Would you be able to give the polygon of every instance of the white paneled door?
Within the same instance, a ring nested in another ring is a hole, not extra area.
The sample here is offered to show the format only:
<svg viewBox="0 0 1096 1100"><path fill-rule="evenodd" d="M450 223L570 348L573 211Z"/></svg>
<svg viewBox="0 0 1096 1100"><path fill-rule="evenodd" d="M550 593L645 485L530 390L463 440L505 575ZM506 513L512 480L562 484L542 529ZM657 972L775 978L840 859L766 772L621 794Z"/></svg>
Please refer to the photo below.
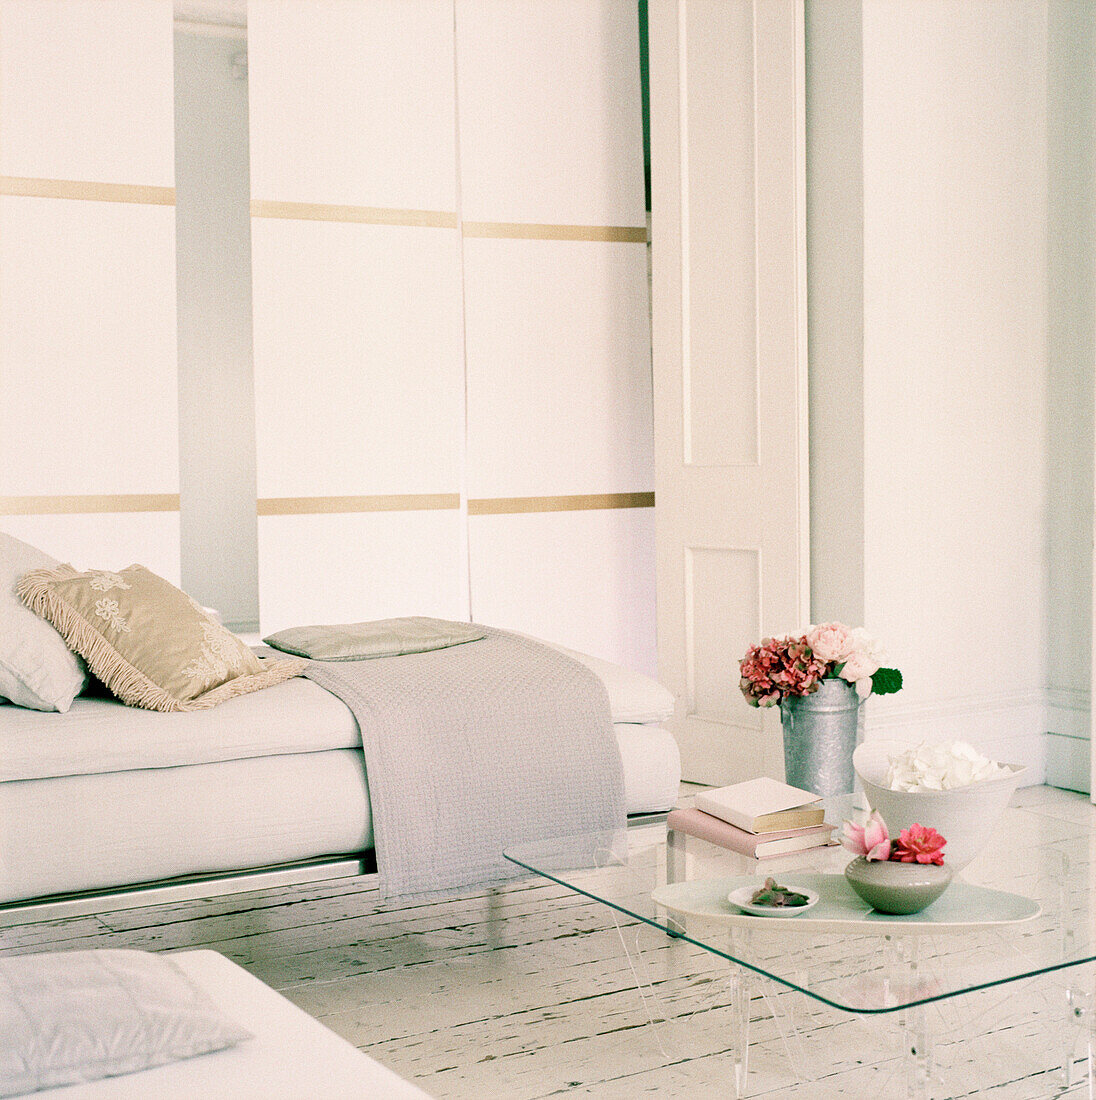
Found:
<svg viewBox="0 0 1096 1100"><path fill-rule="evenodd" d="M777 712L751 709L740 694L738 662L749 643L806 626L809 614L808 570L803 0L650 0L654 345L659 675L679 699L674 729L681 745L686 779L720 785L759 774L782 775L782 745Z"/></svg>

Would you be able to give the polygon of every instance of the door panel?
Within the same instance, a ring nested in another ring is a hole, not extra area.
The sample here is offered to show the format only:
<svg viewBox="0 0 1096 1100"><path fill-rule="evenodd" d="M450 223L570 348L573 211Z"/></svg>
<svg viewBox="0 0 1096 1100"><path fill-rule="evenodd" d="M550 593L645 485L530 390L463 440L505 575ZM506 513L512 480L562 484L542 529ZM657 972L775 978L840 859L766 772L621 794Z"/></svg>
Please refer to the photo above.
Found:
<svg viewBox="0 0 1096 1100"><path fill-rule="evenodd" d="M806 625L809 612L807 503L803 23L802 0L651 0L650 11L652 151L653 317L660 676L679 699L673 729L681 742L686 779L719 784L763 773L783 774L778 713L748 708L738 690L738 661L750 643Z"/></svg>

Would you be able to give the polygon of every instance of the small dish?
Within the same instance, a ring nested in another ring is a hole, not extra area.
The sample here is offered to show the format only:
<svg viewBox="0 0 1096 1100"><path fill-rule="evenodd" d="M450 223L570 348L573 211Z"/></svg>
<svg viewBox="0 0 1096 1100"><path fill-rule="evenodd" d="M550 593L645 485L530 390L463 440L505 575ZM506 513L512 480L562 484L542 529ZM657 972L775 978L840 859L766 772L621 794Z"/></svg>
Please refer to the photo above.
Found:
<svg viewBox="0 0 1096 1100"><path fill-rule="evenodd" d="M746 914L764 917L793 917L804 913L817 903L819 896L816 892L792 882L782 884L793 890L806 896L808 900L803 906L776 907L751 904L750 899L764 883L759 881L758 883L738 888L728 894L727 900Z"/></svg>

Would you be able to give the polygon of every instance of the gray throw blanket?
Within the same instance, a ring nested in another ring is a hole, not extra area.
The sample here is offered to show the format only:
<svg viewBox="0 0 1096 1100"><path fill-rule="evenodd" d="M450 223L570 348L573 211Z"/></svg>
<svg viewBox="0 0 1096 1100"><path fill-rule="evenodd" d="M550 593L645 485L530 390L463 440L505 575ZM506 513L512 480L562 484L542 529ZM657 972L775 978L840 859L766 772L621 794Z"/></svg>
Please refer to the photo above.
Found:
<svg viewBox="0 0 1096 1100"><path fill-rule="evenodd" d="M502 849L521 842L624 826L625 820L622 767L604 684L583 665L536 641L487 627L486 638L429 652L346 662L309 662L305 675L340 698L354 713L362 734L381 890L386 898L400 899L498 882L524 873L503 859Z"/></svg>

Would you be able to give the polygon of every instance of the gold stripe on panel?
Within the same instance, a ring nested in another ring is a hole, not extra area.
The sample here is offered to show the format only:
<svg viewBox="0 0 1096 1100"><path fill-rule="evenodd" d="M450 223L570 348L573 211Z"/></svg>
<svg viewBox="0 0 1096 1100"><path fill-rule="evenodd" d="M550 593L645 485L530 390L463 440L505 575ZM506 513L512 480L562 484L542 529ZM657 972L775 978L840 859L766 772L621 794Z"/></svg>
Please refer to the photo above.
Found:
<svg viewBox="0 0 1096 1100"><path fill-rule="evenodd" d="M0 176L0 195L68 199L155 205L175 205L175 189L170 187L69 180L41 179L24 177Z"/></svg>
<svg viewBox="0 0 1096 1100"><path fill-rule="evenodd" d="M460 508L460 494L409 494L401 495L260 498L257 502L257 511L259 516L286 515L364 513L373 512L437 510L455 510Z"/></svg>
<svg viewBox="0 0 1096 1100"><path fill-rule="evenodd" d="M461 228L464 236L478 238L613 242L645 243L647 239L647 227L516 223L463 222Z"/></svg>
<svg viewBox="0 0 1096 1100"><path fill-rule="evenodd" d="M637 492L633 493L599 494L559 496L473 499L468 500L469 515L488 515L587 510L601 510L627 508L650 508L655 506L655 492Z"/></svg>
<svg viewBox="0 0 1096 1100"><path fill-rule="evenodd" d="M386 208L344 205L291 202L251 199L250 212L253 217L356 223L364 224L446 228L456 228L459 223L455 212L408 209Z"/></svg>
<svg viewBox="0 0 1096 1100"><path fill-rule="evenodd" d="M341 514L398 511L457 510L461 506L459 493L354 496L261 498L257 502L257 515ZM39 515L152 512L179 511L179 494L104 494L100 495L42 495L0 496L0 515ZM479 515L655 507L654 492L473 499L468 501L468 514Z"/></svg>
<svg viewBox="0 0 1096 1100"><path fill-rule="evenodd" d="M0 497L0 515L41 515L178 511L180 507L179 494L112 494L108 495L9 496Z"/></svg>

